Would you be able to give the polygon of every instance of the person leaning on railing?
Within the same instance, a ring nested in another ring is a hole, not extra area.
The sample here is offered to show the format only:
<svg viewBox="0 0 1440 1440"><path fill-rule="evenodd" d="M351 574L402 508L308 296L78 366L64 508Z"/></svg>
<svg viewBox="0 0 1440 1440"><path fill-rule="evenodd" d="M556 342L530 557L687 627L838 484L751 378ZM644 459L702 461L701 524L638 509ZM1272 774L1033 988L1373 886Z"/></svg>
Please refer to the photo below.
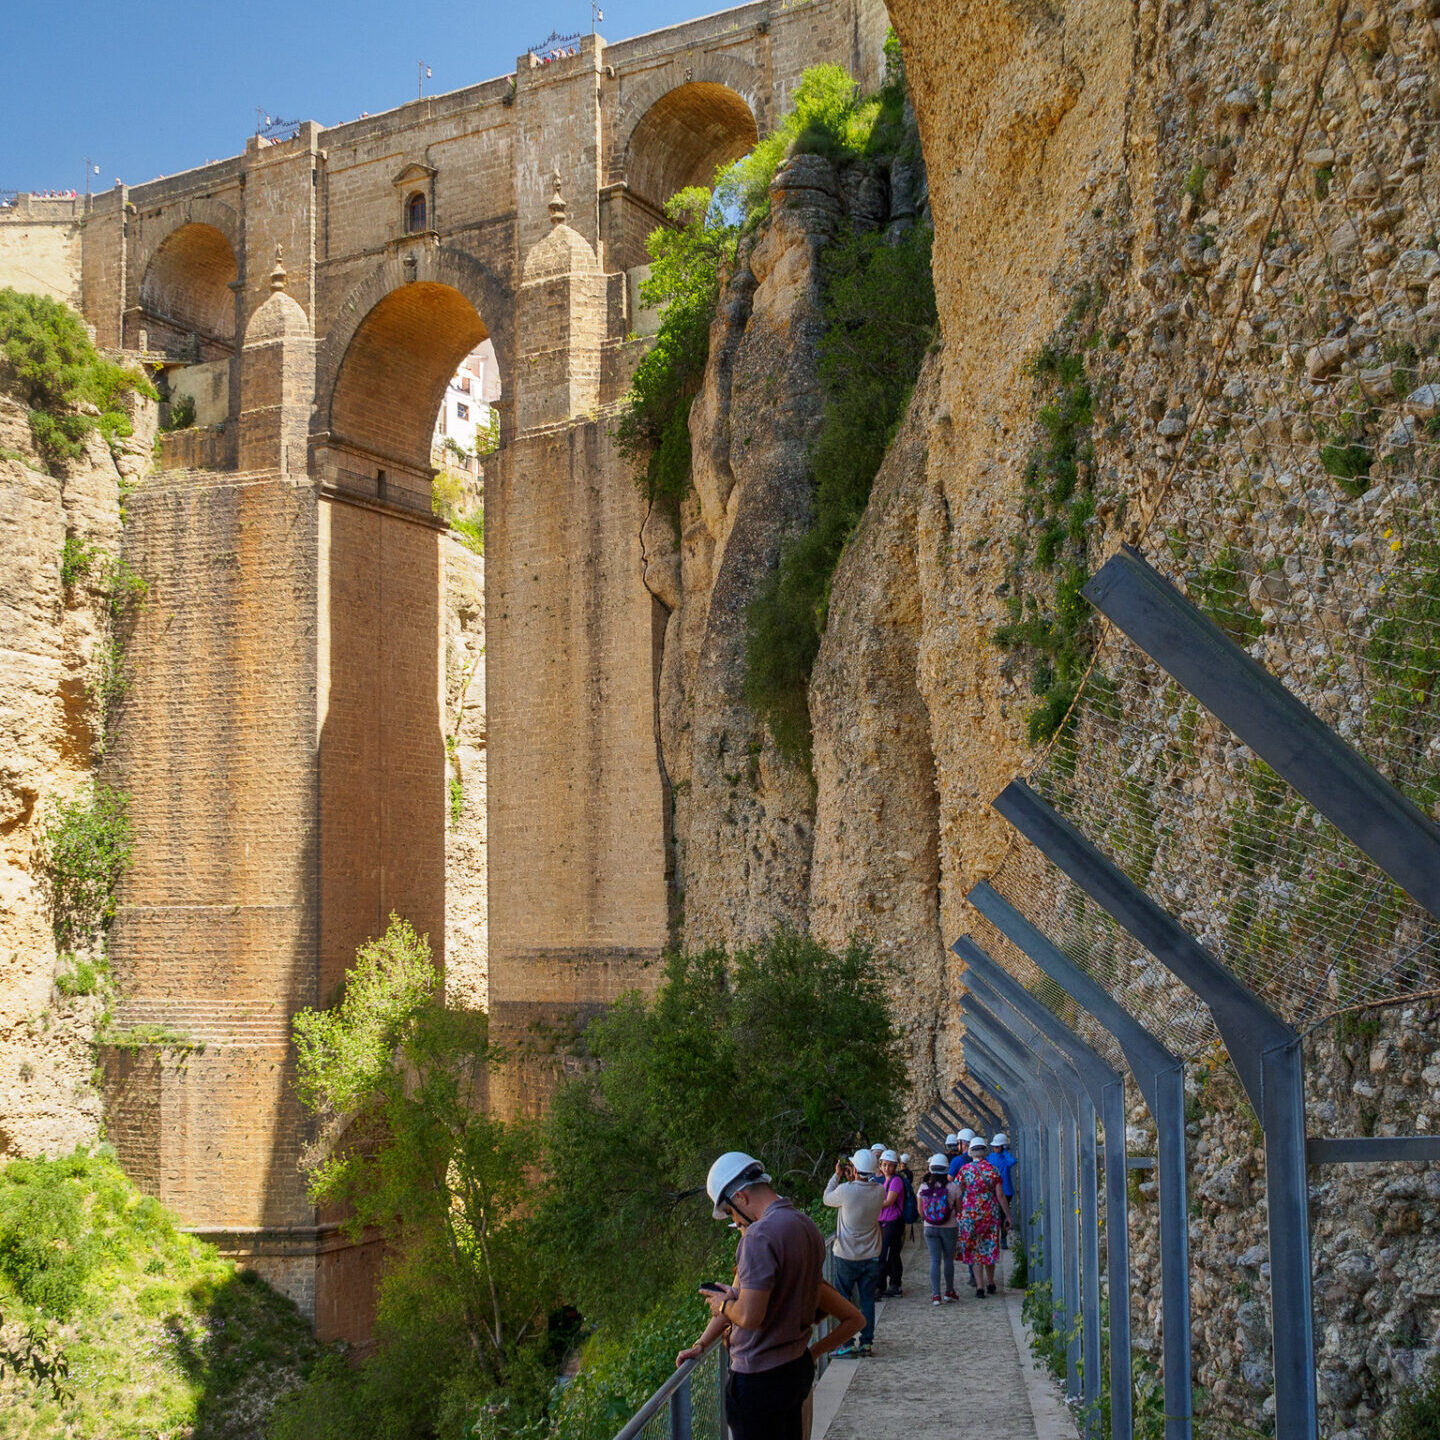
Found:
<svg viewBox="0 0 1440 1440"><path fill-rule="evenodd" d="M822 1280L825 1246L816 1224L773 1189L772 1179L757 1160L740 1152L727 1152L712 1165L706 1184L715 1219L732 1219L742 1229L734 1284L705 1293L713 1318L699 1344L676 1358L679 1364L697 1354L728 1325L731 1372L726 1391L727 1420L734 1440L804 1440L803 1408L815 1377L815 1358L841 1343L864 1322L859 1313ZM810 1339L825 1291L827 1313L837 1313L842 1324L819 1341Z"/></svg>

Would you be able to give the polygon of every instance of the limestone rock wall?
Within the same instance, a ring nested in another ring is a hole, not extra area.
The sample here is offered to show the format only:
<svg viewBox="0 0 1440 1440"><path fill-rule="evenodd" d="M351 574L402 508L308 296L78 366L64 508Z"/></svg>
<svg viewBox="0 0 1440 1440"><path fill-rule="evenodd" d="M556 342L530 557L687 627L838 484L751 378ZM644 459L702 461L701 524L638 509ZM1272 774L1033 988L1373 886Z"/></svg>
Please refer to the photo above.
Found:
<svg viewBox="0 0 1440 1440"><path fill-rule="evenodd" d="M58 955L35 849L50 806L70 798L94 778L103 753L103 726L94 688L110 629L103 579L104 557L120 553L120 471L136 479L146 465L155 416L141 410L138 435L125 446L119 468L102 439L92 434L82 457L60 478L50 475L34 450L25 407L0 393L0 1157L56 1155L97 1138L101 1123L100 1096L92 1081L94 1032L106 1003L105 994L67 995L55 982L75 969L73 960ZM67 537L93 549L89 572L67 587L61 580L61 557ZM99 950L79 958L99 960Z"/></svg>
<svg viewBox="0 0 1440 1440"><path fill-rule="evenodd" d="M1169 497L1162 521L1213 557L1230 537L1253 546L1265 564L1239 577L1260 624L1265 659L1332 717L1353 709L1355 679L1285 644L1274 617L1284 596L1306 605L1301 529L1341 548L1374 542L1374 578L1385 574L1388 504L1404 499L1405 453L1434 398L1383 440L1402 468L1349 515L1320 469L1310 417L1388 381L1387 306L1418 309L1418 383L1439 379L1431 337L1440 323L1433 203L1440 15L1433 0L1346 7L1335 67L1305 143L1295 151L1335 8L1106 0L947 6L892 0L927 162L941 336L833 584L829 622L813 678L814 786L779 765L743 702L743 608L807 505L799 465L820 408L813 367L814 248L835 219L817 200L797 227L782 193L774 226L726 284L704 387L691 415L695 494L682 505L678 565L657 538L651 587L671 608L660 692L686 941L747 941L784 919L834 940L863 935L888 964L909 1038L919 1101L961 1064L960 966L946 946L972 923L963 895L1001 863L1008 837L988 801L1035 757L1026 740L1027 675L990 637L1003 621L1012 542L1025 526L1024 469L1043 431L1030 359L1066 328L1079 292L1093 308L1086 368L1096 395L1094 556L1104 555L1163 494L1165 476L1216 369L1259 242L1268 254L1229 349L1198 458ZM1313 1215L1325 1433L1368 1436L1401 1387L1440 1347L1434 1179L1417 1167L1317 1172ZM1259 1427L1270 1410L1263 1153L1223 1056L1191 1075L1197 1379L1215 1416ZM1307 1040L1313 1134L1427 1130L1440 1100L1434 1003L1421 1000L1355 1024L1326 1023ZM1197 823L1220 828L1241 758L1200 722L1208 777L1177 776ZM1227 481L1259 456L1282 477L1238 509ZM1152 1213L1139 1195L1134 1250L1141 1275L1158 1274ZM1143 1289L1137 1302L1136 1345L1158 1358L1158 1306ZM1300 170L1279 213L1271 205L1292 162ZM795 317L785 353L771 344L784 315ZM767 261L783 245L785 290Z"/></svg>

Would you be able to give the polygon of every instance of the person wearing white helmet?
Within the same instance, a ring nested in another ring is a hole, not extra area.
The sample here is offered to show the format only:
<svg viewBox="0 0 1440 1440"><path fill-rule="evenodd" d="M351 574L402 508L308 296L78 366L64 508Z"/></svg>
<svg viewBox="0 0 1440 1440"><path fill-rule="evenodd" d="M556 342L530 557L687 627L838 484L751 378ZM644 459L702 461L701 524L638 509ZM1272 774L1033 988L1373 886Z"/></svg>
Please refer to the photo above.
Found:
<svg viewBox="0 0 1440 1440"><path fill-rule="evenodd" d="M969 1162L968 1148L970 1141L974 1138L975 1132L966 1126L958 1132L956 1137L957 1145L957 1155L950 1161L949 1170L950 1178L958 1178L961 1171Z"/></svg>
<svg viewBox="0 0 1440 1440"><path fill-rule="evenodd" d="M715 1219L734 1218L745 1227L734 1284L706 1293L712 1316L731 1324L730 1376L725 1397L732 1440L802 1440L804 1404L813 1384L815 1365L808 1345L820 1295L825 1247L817 1225L778 1193L760 1161L742 1152L726 1152L711 1165L706 1187Z"/></svg>
<svg viewBox="0 0 1440 1440"><path fill-rule="evenodd" d="M950 1133L945 1136L944 1145L944 1151L947 1157L947 1164L959 1154L959 1139L957 1133Z"/></svg>
<svg viewBox="0 0 1440 1440"><path fill-rule="evenodd" d="M834 1283L840 1294L858 1304L864 1318L864 1327L854 1341L836 1352L841 1357L872 1355L875 1319L875 1294L882 1240L879 1216L886 1197L882 1188L873 1182L877 1167L873 1151L861 1148L850 1157L837 1160L834 1175L828 1180L822 1201L839 1212L836 1225Z"/></svg>
<svg viewBox="0 0 1440 1440"><path fill-rule="evenodd" d="M971 1266L977 1299L995 1294L994 1269L998 1253L1001 1219L1009 1220L1010 1214L999 1173L988 1161L989 1145L980 1135L970 1141L970 1163L961 1174L962 1195L959 1226L958 1256L961 1262Z"/></svg>
<svg viewBox="0 0 1440 1440"><path fill-rule="evenodd" d="M898 1172L899 1156L893 1149L885 1149L880 1157L884 1202L879 1216L882 1233L882 1245L880 1257L880 1298L898 1298L902 1296L903 1264L901 1256L904 1240L905 1186Z"/></svg>
<svg viewBox="0 0 1440 1440"><path fill-rule="evenodd" d="M944 1285L943 1300L946 1304L959 1299L954 1283L954 1263L958 1232L958 1217L962 1194L961 1186L948 1176L948 1157L938 1152L930 1158L928 1172L918 1191L918 1203L926 1244L929 1251L932 1305L942 1305L941 1275L943 1266Z"/></svg>
<svg viewBox="0 0 1440 1440"><path fill-rule="evenodd" d="M1010 1208L1013 1213L1015 1196L1014 1173L1018 1165L1018 1160L1009 1148L1008 1134L999 1131L991 1140L991 1152L988 1158L989 1162L1001 1175L1003 1193ZM1010 1225L1008 1218L1002 1223L1000 1249L1008 1249L1008 1237Z"/></svg>

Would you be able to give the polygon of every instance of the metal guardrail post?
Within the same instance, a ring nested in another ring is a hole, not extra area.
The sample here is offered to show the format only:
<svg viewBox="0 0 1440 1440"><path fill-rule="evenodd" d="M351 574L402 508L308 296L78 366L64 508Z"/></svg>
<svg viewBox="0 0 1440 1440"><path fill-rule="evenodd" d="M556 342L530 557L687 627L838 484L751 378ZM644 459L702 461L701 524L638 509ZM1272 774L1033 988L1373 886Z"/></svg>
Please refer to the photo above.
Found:
<svg viewBox="0 0 1440 1440"><path fill-rule="evenodd" d="M972 906L1114 1036L1156 1122L1160 1221L1163 1366L1166 1440L1189 1440L1192 1430L1191 1310L1189 1276L1188 1200L1185 1147L1183 1067L1181 1061L1125 1010L1090 976L1068 957L989 885L982 882L967 895Z"/></svg>
<svg viewBox="0 0 1440 1440"><path fill-rule="evenodd" d="M1052 1240L1055 1209L1054 1188L1052 1184L1054 1147L1058 1142L1058 1120L1025 1078L1018 1078L976 1038L966 1037L966 1059L970 1072L979 1083L995 1087L997 1101L1003 1088L1013 1091L1031 1118L1026 1128L1026 1157L1023 1163L1029 1173L1032 1198L1025 1207L1027 1259L1032 1284L1041 1284L1052 1279L1058 1247Z"/></svg>
<svg viewBox="0 0 1440 1440"><path fill-rule="evenodd" d="M1127 1166L1123 1077L970 938L963 937L952 947L970 967L965 981L990 991L1068 1056L1101 1118L1105 1137L1107 1276L1110 1298L1110 1407L1112 1440L1130 1440L1134 1430L1131 1349L1131 1296L1128 1237ZM1099 1316L1098 1311L1098 1210L1092 1161L1082 1166L1082 1206L1087 1219L1085 1266L1086 1285L1097 1298L1093 1314L1094 1334L1085 1336L1087 1392L1094 1364L1096 1393L1086 1399L1098 1399ZM1093 1313L1087 1308L1087 1325Z"/></svg>
<svg viewBox="0 0 1440 1440"><path fill-rule="evenodd" d="M1272 1337L1276 1412L1276 1440L1315 1440L1318 1433L1302 1052L1299 1035L1141 889L1022 781L1013 781L992 804L999 812L1208 1006L1265 1134L1267 1217L1270 1244Z"/></svg>
<svg viewBox="0 0 1440 1440"><path fill-rule="evenodd" d="M990 1125L1001 1129L1001 1117L984 1104L983 1100L971 1089L962 1082L956 1082L953 1087L953 1093L959 1098L963 1100Z"/></svg>
<svg viewBox="0 0 1440 1440"><path fill-rule="evenodd" d="M1031 1049L1038 1064L1049 1074L1069 1114L1075 1145L1067 1143L1062 1153L1066 1164L1064 1225L1068 1244L1064 1274L1067 1320L1065 1332L1067 1392L1072 1398L1081 1394L1094 1415L1100 1397L1099 1350L1098 1211L1094 1187L1095 1161L1095 1112L1069 1059L1052 1045L1041 1032L1002 1000L978 996L979 979L962 1002L967 1018L983 1017L1023 1049ZM1086 1209L1085 1163L1088 1148L1091 1208Z"/></svg>
<svg viewBox="0 0 1440 1440"><path fill-rule="evenodd" d="M670 1397L670 1440L692 1440L692 1411L690 1379L688 1375Z"/></svg>
<svg viewBox="0 0 1440 1440"><path fill-rule="evenodd" d="M1088 600L1424 907L1440 918L1440 828L1418 807L1145 561L1138 551L1126 545L1081 590Z"/></svg>
<svg viewBox="0 0 1440 1440"><path fill-rule="evenodd" d="M1048 1084L1035 1059L985 1011L966 1006L967 1027L972 1020L997 1060L1008 1064L1052 1114L1050 1173L1050 1187L1046 1207L1046 1250L1055 1252L1047 1262L1047 1278L1051 1280L1055 1327L1067 1336L1079 1312L1079 1259L1077 1251L1078 1227L1073 1222L1078 1193L1075 1155L1078 1127L1062 1086ZM1078 1392L1078 1380L1073 1363L1067 1365L1067 1387L1072 1394Z"/></svg>

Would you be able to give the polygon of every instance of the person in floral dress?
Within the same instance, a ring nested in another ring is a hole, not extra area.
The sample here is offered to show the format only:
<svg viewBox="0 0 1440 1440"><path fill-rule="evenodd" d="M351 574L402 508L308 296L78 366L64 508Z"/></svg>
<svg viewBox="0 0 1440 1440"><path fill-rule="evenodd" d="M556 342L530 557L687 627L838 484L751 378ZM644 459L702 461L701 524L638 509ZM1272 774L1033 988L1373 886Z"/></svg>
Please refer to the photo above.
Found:
<svg viewBox="0 0 1440 1440"><path fill-rule="evenodd" d="M969 1143L968 1151L970 1160L957 1177L962 1190L957 1251L958 1261L973 1267L977 1299L995 1293L994 1270L999 1248L1001 1215L1010 1224L1009 1207L1004 1195L1001 1175L986 1159L990 1147L977 1135Z"/></svg>

